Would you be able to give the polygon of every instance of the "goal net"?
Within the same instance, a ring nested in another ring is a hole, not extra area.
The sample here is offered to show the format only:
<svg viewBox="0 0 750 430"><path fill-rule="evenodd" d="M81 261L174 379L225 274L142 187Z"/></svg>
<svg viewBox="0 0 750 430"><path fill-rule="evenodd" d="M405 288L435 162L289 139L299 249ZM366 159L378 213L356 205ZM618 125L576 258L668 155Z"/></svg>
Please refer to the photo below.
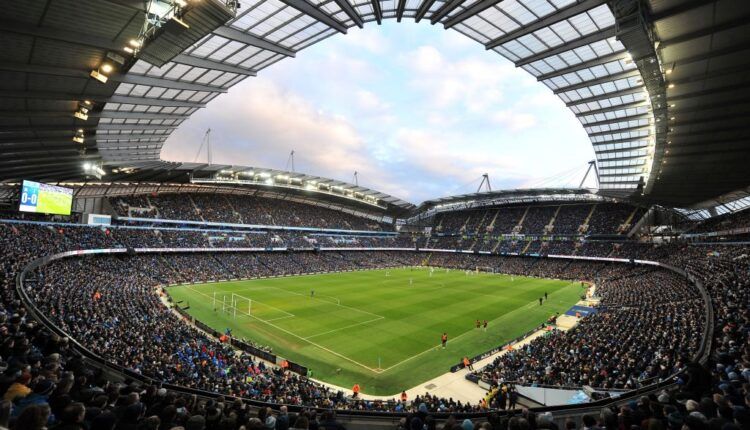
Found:
<svg viewBox="0 0 750 430"><path fill-rule="evenodd" d="M252 307L253 303L252 299L235 293L231 293L229 294L219 294L221 295L214 294L213 299L213 306L214 310L230 315L235 318L239 315L246 315L248 316L252 314Z"/></svg>

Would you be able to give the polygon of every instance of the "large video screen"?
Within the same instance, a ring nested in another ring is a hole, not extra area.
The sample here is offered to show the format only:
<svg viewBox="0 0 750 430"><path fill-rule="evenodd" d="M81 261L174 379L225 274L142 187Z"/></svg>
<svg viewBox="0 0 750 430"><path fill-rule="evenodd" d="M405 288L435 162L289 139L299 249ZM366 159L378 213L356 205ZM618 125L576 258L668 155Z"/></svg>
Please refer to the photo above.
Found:
<svg viewBox="0 0 750 430"><path fill-rule="evenodd" d="M70 215L73 198L73 190L68 188L60 187L47 184L24 180L22 185L19 211L26 212L49 214Z"/></svg>

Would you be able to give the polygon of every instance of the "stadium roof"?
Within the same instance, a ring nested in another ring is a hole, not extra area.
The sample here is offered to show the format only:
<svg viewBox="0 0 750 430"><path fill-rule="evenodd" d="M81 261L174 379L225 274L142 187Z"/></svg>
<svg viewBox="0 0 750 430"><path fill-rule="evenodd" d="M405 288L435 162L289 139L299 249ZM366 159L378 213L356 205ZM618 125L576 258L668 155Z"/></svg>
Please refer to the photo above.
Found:
<svg viewBox="0 0 750 430"><path fill-rule="evenodd" d="M396 216L412 210L415 205L387 194L354 184L327 178L300 173L273 169L227 165L155 161L148 162L124 163L107 178L113 181L141 181L175 183L188 183L229 187L245 187L261 189L272 189L276 191L310 195L323 200L334 200L347 203L354 206L365 206L370 210L384 210Z"/></svg>
<svg viewBox="0 0 750 430"><path fill-rule="evenodd" d="M220 25L162 65L156 66L128 54L128 44L142 30L146 2L139 0L28 0L3 3L0 24L0 118L2 154L0 180L36 179L56 181L82 179L84 161L109 169L140 162L158 163L161 147L172 131L197 110L244 79L314 43L374 20L412 18L459 31L520 66L557 94L581 121L593 144L601 177L601 193L623 196L643 187L645 199L685 207L748 185L750 172L744 165L750 154L747 138L748 88L744 67L750 56L749 2L738 0L699 1L691 0L353 0L243 0L236 16ZM91 70L102 71L103 64L116 65L105 84L89 77ZM75 119L72 114L82 108L89 110L87 120ZM201 4L219 4L221 0L202 0ZM70 140L83 137L83 145Z"/></svg>
<svg viewBox="0 0 750 430"><path fill-rule="evenodd" d="M592 202L613 201L615 200L598 194L596 190L580 188L535 188L531 189L516 189L488 191L452 196L429 200L420 204L416 212L423 213L434 210L438 211L447 210L466 209L508 204L542 202Z"/></svg>

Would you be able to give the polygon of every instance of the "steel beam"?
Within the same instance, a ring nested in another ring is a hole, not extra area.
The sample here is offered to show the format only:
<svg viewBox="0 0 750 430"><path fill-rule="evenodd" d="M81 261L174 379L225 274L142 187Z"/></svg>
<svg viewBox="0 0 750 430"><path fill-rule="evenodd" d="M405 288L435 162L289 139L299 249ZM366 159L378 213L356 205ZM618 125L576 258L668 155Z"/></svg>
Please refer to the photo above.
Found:
<svg viewBox="0 0 750 430"><path fill-rule="evenodd" d="M515 63L516 67L520 67L543 59L548 57L566 52L603 40L616 36L616 26L611 26L596 32L565 43L556 47L538 53L520 60Z"/></svg>
<svg viewBox="0 0 750 430"><path fill-rule="evenodd" d="M595 154L603 154L621 152L624 150L635 150L647 148L649 144L644 144L642 145L625 148L614 149L604 150L598 150L594 148ZM633 168L632 167L638 166L638 164L634 165L624 166L600 167L599 166L599 170L608 169Z"/></svg>
<svg viewBox="0 0 750 430"><path fill-rule="evenodd" d="M378 25L382 24L383 15L380 6L380 0L370 0L376 20L378 24Z"/></svg>
<svg viewBox="0 0 750 430"><path fill-rule="evenodd" d="M75 134L75 130L80 129L85 131L110 130L166 130L175 129L177 125L159 125L127 124L109 124L89 125L77 126L71 122L71 124L63 125L37 126L16 126L12 125L4 126L0 126L0 134L5 133L32 132L67 131L71 135Z"/></svg>
<svg viewBox="0 0 750 430"><path fill-rule="evenodd" d="M362 18L354 8L351 3L347 0L334 0L335 2L349 18L353 20L356 25L360 28L363 28L363 24L364 22Z"/></svg>
<svg viewBox="0 0 750 430"><path fill-rule="evenodd" d="M252 46L284 55L290 57L295 57L295 52L278 44L248 33L246 33L230 26L221 26L213 31L213 33L224 38L243 43Z"/></svg>
<svg viewBox="0 0 750 430"><path fill-rule="evenodd" d="M580 83L558 88L553 91L554 94L559 94L567 92L591 87L592 86L615 81L622 79L628 79L634 77L641 77L640 72L636 69L633 70L625 71L606 76L599 78L581 82Z"/></svg>
<svg viewBox="0 0 750 430"><path fill-rule="evenodd" d="M176 63L213 70L217 70L227 72L248 76L256 76L257 74L255 71L207 59L195 57L184 54L179 54L172 59L171 61Z"/></svg>
<svg viewBox="0 0 750 430"><path fill-rule="evenodd" d="M567 7L563 8L525 26L519 28L495 39L486 44L487 49L492 49L503 44L539 30L550 26L585 12L606 3L606 0L580 0ZM478 6L481 2L474 5ZM458 14L457 16L453 18L458 18Z"/></svg>
<svg viewBox="0 0 750 430"><path fill-rule="evenodd" d="M432 24L435 24L454 10L464 3L464 0L448 0L430 17Z"/></svg>
<svg viewBox="0 0 750 430"><path fill-rule="evenodd" d="M184 101L139 97L114 95L110 96L83 94L74 94L58 92L44 91L24 91L0 90L0 97L15 98L40 99L78 101L86 99L99 103L105 103L109 102L114 103L171 107L180 107L201 108L207 106L203 103Z"/></svg>
<svg viewBox="0 0 750 430"><path fill-rule="evenodd" d="M401 22L405 10L406 0L398 0L396 18L397 16L397 22Z"/></svg>
<svg viewBox="0 0 750 430"><path fill-rule="evenodd" d="M341 33L346 34L348 29L341 23L321 10L311 3L306 0L280 0L285 4L319 21L325 24Z"/></svg>
<svg viewBox="0 0 750 430"><path fill-rule="evenodd" d="M435 2L435 0L424 0L419 7L415 16L415 22L419 22L422 18L423 19L426 14L430 9Z"/></svg>
<svg viewBox="0 0 750 430"><path fill-rule="evenodd" d="M105 137L105 135L94 135L94 141L97 142L97 145L102 144L106 145L132 142L142 144L154 144L163 143L168 136L164 135L157 135L159 136L151 135L113 135L109 137Z"/></svg>
<svg viewBox="0 0 750 430"><path fill-rule="evenodd" d="M619 143L635 141L646 138L641 136L642 137L632 137L616 139L608 140L610 141L594 142L592 140L592 146L602 145L614 143Z"/></svg>
<svg viewBox="0 0 750 430"><path fill-rule="evenodd" d="M163 120L168 120L172 119L179 120L183 120L189 118L189 114L174 114L158 113L136 112L131 112L108 110L102 110L104 111L88 113L90 118L105 118L128 119L140 119Z"/></svg>
<svg viewBox="0 0 750 430"><path fill-rule="evenodd" d="M594 58L590 60L555 71L543 74L537 77L537 81L541 81L555 77L584 70L595 66L623 59L628 58L628 53L624 50L600 57Z"/></svg>
<svg viewBox="0 0 750 430"><path fill-rule="evenodd" d="M623 90L607 93L602 94L577 100L565 103L567 107L570 107L587 103L605 100L616 97L645 92L645 88L641 86L641 87L630 88Z"/></svg>
<svg viewBox="0 0 750 430"><path fill-rule="evenodd" d="M620 105L614 106L577 113L576 112L576 117L581 117L603 113L615 111L630 108L635 108L643 106L650 106L650 103L643 101L637 101L633 102L627 103Z"/></svg>
<svg viewBox="0 0 750 430"><path fill-rule="evenodd" d="M585 127L589 127L605 125L612 124L620 122L636 120L647 119L651 118L651 114L638 114L636 115L616 118L608 120L598 121L596 122L581 124Z"/></svg>
<svg viewBox="0 0 750 430"><path fill-rule="evenodd" d="M638 125L640 126L627 127L614 130L598 132L588 134L590 138L593 137L603 136L607 135L611 135L619 133L637 131L645 130L649 130L651 126L644 126ZM638 140L631 137L630 140ZM640 136L643 137L645 136Z"/></svg>
<svg viewBox="0 0 750 430"><path fill-rule="evenodd" d="M155 87L184 90L221 93L227 93L227 89L219 87L208 85L186 82L168 79L128 73L129 74L118 74L109 78L113 81L138 85L142 85Z"/></svg>
<svg viewBox="0 0 750 430"><path fill-rule="evenodd" d="M182 114L148 113L146 112L129 112L121 111L106 110L99 112L89 112L89 118L106 118L129 119L172 120L182 120L187 119L190 115ZM68 111L0 111L0 118L73 118L73 110Z"/></svg>
<svg viewBox="0 0 750 430"><path fill-rule="evenodd" d="M448 29L466 20L503 1L504 0L480 0L467 8L451 17L444 22L444 28Z"/></svg>
<svg viewBox="0 0 750 430"><path fill-rule="evenodd" d="M110 82L119 82L158 87L187 90L226 93L226 89L213 86L180 81L144 75L126 73L126 74L114 73L108 76ZM25 73L88 79L90 71L86 70L58 67L13 63L0 63L0 70Z"/></svg>

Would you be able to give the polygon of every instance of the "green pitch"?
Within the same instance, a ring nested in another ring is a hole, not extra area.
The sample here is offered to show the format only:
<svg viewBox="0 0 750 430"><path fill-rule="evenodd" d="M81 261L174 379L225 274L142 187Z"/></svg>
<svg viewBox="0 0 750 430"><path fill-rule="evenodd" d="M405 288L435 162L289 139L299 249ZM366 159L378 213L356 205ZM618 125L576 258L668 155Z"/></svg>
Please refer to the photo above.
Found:
<svg viewBox="0 0 750 430"><path fill-rule="evenodd" d="M235 336L273 347L273 352L311 369L314 378L345 387L359 383L365 393L376 395L393 395L446 372L465 355L475 356L533 329L556 312L563 313L578 301L583 291L578 282L518 277L440 269L431 274L428 268L408 268L300 276L170 287L168 291L174 300L190 306L188 313L222 333L229 326ZM475 319L489 320L488 331L475 329ZM438 348L442 332L448 332L449 339L447 349ZM538 300L546 291L550 298L540 307Z"/></svg>

